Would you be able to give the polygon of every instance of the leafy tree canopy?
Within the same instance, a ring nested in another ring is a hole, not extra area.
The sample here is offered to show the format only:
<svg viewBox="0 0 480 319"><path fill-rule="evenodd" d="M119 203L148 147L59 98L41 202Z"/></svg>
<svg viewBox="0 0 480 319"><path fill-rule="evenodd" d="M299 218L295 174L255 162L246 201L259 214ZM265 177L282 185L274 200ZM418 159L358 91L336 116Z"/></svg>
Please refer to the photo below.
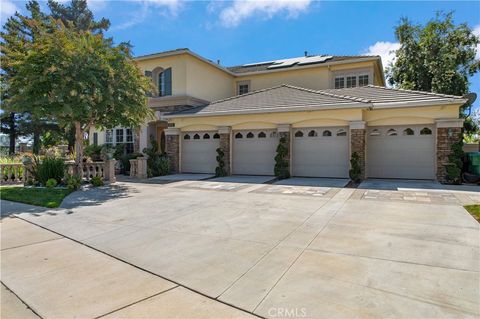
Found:
<svg viewBox="0 0 480 319"><path fill-rule="evenodd" d="M462 96L468 92L469 85L468 78L477 72L480 67L480 61L475 59L476 47L479 43L480 39L474 35L470 27L465 23L455 26L452 13L444 14L438 13L435 19L428 22L425 26L414 24L404 17L395 30L395 34L401 46L396 52L396 61L388 67L387 72L388 79L390 84L400 88L449 94Z"/></svg>

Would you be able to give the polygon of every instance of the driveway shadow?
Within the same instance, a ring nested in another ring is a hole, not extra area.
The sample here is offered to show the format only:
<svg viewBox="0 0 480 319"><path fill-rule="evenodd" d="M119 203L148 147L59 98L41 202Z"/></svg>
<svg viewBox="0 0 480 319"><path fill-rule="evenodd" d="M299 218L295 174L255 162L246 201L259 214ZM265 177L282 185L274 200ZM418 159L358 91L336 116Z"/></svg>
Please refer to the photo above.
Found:
<svg viewBox="0 0 480 319"><path fill-rule="evenodd" d="M131 193L138 192L132 188L122 184L112 184L107 186L95 187L88 186L78 191L72 193L65 198L59 208L68 209L83 206L92 206L99 205L107 201L116 199L129 197Z"/></svg>
<svg viewBox="0 0 480 319"><path fill-rule="evenodd" d="M360 184L358 188L360 189L383 190L415 189L434 190L460 191L473 192L480 192L480 187L476 185L445 185L435 181L425 180L401 180L379 179L367 179Z"/></svg>
<svg viewBox="0 0 480 319"><path fill-rule="evenodd" d="M1 214L1 219L2 219L11 215L21 213L28 213L33 214L38 213L42 213L46 211L51 210L50 208L35 206L22 203L9 201L5 200L0 200Z"/></svg>

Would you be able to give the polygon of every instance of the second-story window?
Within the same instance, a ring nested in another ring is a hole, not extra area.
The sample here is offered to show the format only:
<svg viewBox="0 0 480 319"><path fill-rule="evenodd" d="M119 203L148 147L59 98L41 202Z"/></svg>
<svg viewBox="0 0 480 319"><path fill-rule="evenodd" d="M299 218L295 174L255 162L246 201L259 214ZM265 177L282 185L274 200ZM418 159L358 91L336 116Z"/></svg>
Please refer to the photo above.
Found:
<svg viewBox="0 0 480 319"><path fill-rule="evenodd" d="M368 75L360 75L358 78L358 86L367 86L369 83L368 79Z"/></svg>
<svg viewBox="0 0 480 319"><path fill-rule="evenodd" d="M249 89L250 85L250 81L243 81L241 82L237 82L237 95L240 95L248 93L250 91Z"/></svg>
<svg viewBox="0 0 480 319"><path fill-rule="evenodd" d="M347 88L351 88L356 87L356 76L347 76L346 79L346 86Z"/></svg>
<svg viewBox="0 0 480 319"><path fill-rule="evenodd" d="M335 89L340 89L345 87L345 81L343 77L336 77L335 80Z"/></svg>
<svg viewBox="0 0 480 319"><path fill-rule="evenodd" d="M161 72L158 76L158 88L159 96L167 96L172 95L172 73L171 68L168 68Z"/></svg>

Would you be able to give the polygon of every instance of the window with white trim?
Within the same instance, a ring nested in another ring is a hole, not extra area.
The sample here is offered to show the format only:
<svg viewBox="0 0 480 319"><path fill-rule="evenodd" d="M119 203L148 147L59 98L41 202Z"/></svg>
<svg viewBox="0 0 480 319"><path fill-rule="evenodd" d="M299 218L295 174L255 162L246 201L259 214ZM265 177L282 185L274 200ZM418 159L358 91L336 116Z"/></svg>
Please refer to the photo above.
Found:
<svg viewBox="0 0 480 319"><path fill-rule="evenodd" d="M359 87L366 86L370 83L369 82L368 75L362 75L358 76L358 85Z"/></svg>
<svg viewBox="0 0 480 319"><path fill-rule="evenodd" d="M357 77L355 76L347 76L346 79L346 87L348 88L352 88L356 87L356 83Z"/></svg>
<svg viewBox="0 0 480 319"><path fill-rule="evenodd" d="M237 95L240 95L248 93L250 90L249 91L250 85L250 81L239 81L241 82L237 82Z"/></svg>
<svg viewBox="0 0 480 319"><path fill-rule="evenodd" d="M109 129L105 131L105 144L115 146L122 144L124 145L124 153L127 154L134 152L134 143L133 130L130 128L117 128L115 129Z"/></svg>
<svg viewBox="0 0 480 319"><path fill-rule="evenodd" d="M335 89L340 89L345 87L345 81L344 77L336 77L335 80Z"/></svg>
<svg viewBox="0 0 480 319"><path fill-rule="evenodd" d="M334 81L334 88L336 89L347 88L351 88L359 86L360 87L369 85L369 75L367 74L362 74L358 75L352 74L345 74L347 75L343 75L335 76Z"/></svg>

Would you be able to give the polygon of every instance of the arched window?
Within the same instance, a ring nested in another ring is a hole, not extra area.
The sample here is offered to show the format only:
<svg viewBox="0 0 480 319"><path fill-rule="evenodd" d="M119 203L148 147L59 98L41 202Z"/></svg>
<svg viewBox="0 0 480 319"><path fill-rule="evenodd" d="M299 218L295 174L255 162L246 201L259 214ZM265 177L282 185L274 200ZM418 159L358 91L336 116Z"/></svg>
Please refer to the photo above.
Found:
<svg viewBox="0 0 480 319"><path fill-rule="evenodd" d="M295 137L303 137L303 135L304 135L302 131L298 131L295 133Z"/></svg>
<svg viewBox="0 0 480 319"><path fill-rule="evenodd" d="M338 136L346 136L347 134L347 132L343 129L339 129L336 134Z"/></svg>
<svg viewBox="0 0 480 319"><path fill-rule="evenodd" d="M330 130L327 130L323 131L322 135L325 137L326 136L332 136L332 132Z"/></svg>
<svg viewBox="0 0 480 319"><path fill-rule="evenodd" d="M420 131L420 135L430 135L432 134L432 130L426 127L424 128Z"/></svg>
<svg viewBox="0 0 480 319"><path fill-rule="evenodd" d="M373 129L370 134L370 136L380 136L381 133L380 132L378 129Z"/></svg>
<svg viewBox="0 0 480 319"><path fill-rule="evenodd" d="M266 138L266 136L265 132L261 131L263 132L261 132L258 134L258 138Z"/></svg>
<svg viewBox="0 0 480 319"><path fill-rule="evenodd" d="M216 132L213 136L213 139L219 139L220 137L221 136L217 133Z"/></svg>
<svg viewBox="0 0 480 319"><path fill-rule="evenodd" d="M210 139L210 135L207 133L206 132L203 136L203 139Z"/></svg>
<svg viewBox="0 0 480 319"><path fill-rule="evenodd" d="M197 140L200 139L200 135L199 134L195 134L193 137L193 139Z"/></svg>
<svg viewBox="0 0 480 319"><path fill-rule="evenodd" d="M414 135L414 130L410 128L407 128L403 130L403 135L405 135L409 136Z"/></svg>
<svg viewBox="0 0 480 319"><path fill-rule="evenodd" d="M249 132L246 136L246 138L254 138L254 134L251 132Z"/></svg>
<svg viewBox="0 0 480 319"><path fill-rule="evenodd" d="M235 134L235 138L238 139L244 138L243 137L243 135L239 132Z"/></svg>
<svg viewBox="0 0 480 319"><path fill-rule="evenodd" d="M172 95L172 72L171 68L169 68L164 70L158 74L158 88L159 96L168 96Z"/></svg>
<svg viewBox="0 0 480 319"><path fill-rule="evenodd" d="M309 137L314 137L318 136L317 132L315 130L311 130L308 134Z"/></svg>
<svg viewBox="0 0 480 319"><path fill-rule="evenodd" d="M398 135L396 130L392 128L393 129L389 129L387 132L387 135L390 136L396 136Z"/></svg>
<svg viewBox="0 0 480 319"><path fill-rule="evenodd" d="M184 136L184 140L190 140L190 135L189 134L185 134Z"/></svg>

